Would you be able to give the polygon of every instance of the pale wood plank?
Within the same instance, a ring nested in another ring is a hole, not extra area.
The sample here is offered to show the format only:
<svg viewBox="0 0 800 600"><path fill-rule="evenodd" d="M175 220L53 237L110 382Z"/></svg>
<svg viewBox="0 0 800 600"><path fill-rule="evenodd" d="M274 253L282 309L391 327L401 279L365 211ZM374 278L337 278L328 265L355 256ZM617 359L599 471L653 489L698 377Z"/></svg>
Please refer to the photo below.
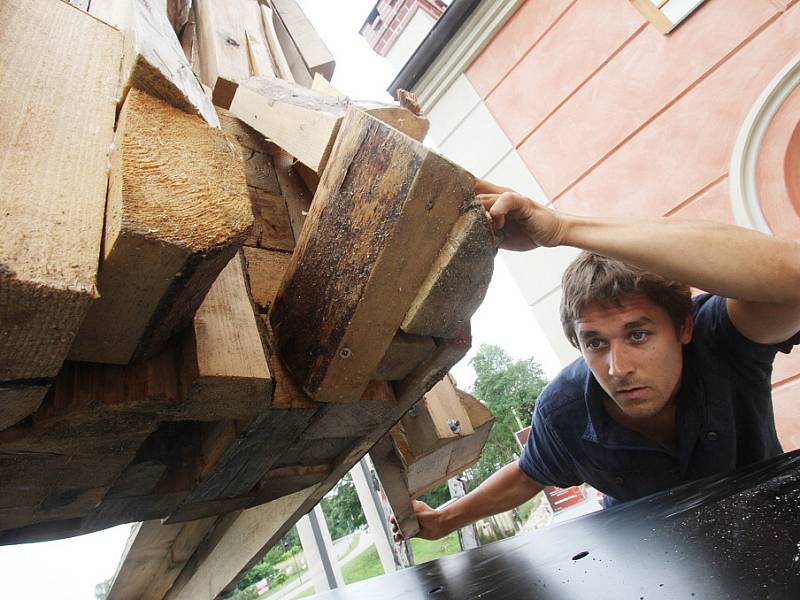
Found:
<svg viewBox="0 0 800 600"><path fill-rule="evenodd" d="M240 570L242 564L263 548L264 540L272 539L285 523L286 517L296 511L312 495L313 487L263 505L243 511L228 530L225 535L199 564L195 566L194 575L186 579L184 585L168 594L167 598L173 600L192 600L215 597Z"/></svg>
<svg viewBox="0 0 800 600"><path fill-rule="evenodd" d="M426 400L418 409L408 414L369 452L402 532L406 539L416 534L420 529L413 508L413 500L471 466L478 460L487 440L494 420L489 410L473 397L455 388L448 377L438 384L436 398L432 398L432 390L426 394ZM436 425L442 419L435 408L442 403L434 400L445 397L442 392L447 392L448 408L452 409L452 395L462 414L462 435L447 437L442 437Z"/></svg>
<svg viewBox="0 0 800 600"><path fill-rule="evenodd" d="M261 4L262 22L266 38L271 57L275 65L275 75L293 83L295 79L280 43L273 18L272 10L265 4Z"/></svg>
<svg viewBox="0 0 800 600"><path fill-rule="evenodd" d="M266 4L262 4L262 14L266 30L273 29L278 42L273 51L273 56L283 56L292 76L283 78L297 83L307 88L311 86L312 76L307 67L300 52L280 17L272 8L268 8ZM280 46L280 53L276 50Z"/></svg>
<svg viewBox="0 0 800 600"><path fill-rule="evenodd" d="M628 0L660 33L665 34L669 33L675 26L663 13L660 8L655 6L651 0Z"/></svg>
<svg viewBox="0 0 800 600"><path fill-rule="evenodd" d="M95 282L102 235L107 179L107 155L113 136L119 69L123 43L119 32L64 2L32 1L0 3L0 134L0 181L4 183L2 231L0 238L0 382L55 377L96 293ZM24 410L6 401L2 410L20 416ZM18 396L22 405L33 407L30 395Z"/></svg>
<svg viewBox="0 0 800 600"><path fill-rule="evenodd" d="M220 125L212 105L193 72L165 10L164 5L153 0L131 0L123 2L112 0L91 0L90 13L125 32L125 55L122 68L120 98L124 98L130 87L138 88L186 112L199 115L215 128Z"/></svg>
<svg viewBox="0 0 800 600"><path fill-rule="evenodd" d="M197 311L182 348L181 357L181 371L187 400L183 409L195 419L211 420L243 417L264 412L269 406L274 385L246 283L242 257L239 253L230 261L214 283Z"/></svg>
<svg viewBox="0 0 800 600"><path fill-rule="evenodd" d="M213 98L216 105L227 110L286 151L319 175L324 169L343 118L349 107L355 106L364 110L374 117L419 141L425 138L429 125L427 119L415 115L407 109L396 106L365 102L354 102L274 78L255 77L237 82L220 77L215 85Z"/></svg>
<svg viewBox="0 0 800 600"><path fill-rule="evenodd" d="M259 309L265 314L274 301L292 256L287 253L256 248L244 247L244 252L252 297Z"/></svg>
<svg viewBox="0 0 800 600"><path fill-rule="evenodd" d="M330 51L298 4L295 0L271 0L276 12L285 26L291 38L298 50L308 71L313 75L320 74L330 81L335 67L335 61Z"/></svg>
<svg viewBox="0 0 800 600"><path fill-rule="evenodd" d="M442 439L459 437L469 435L474 431L469 417L461 401L457 390L449 374L424 395L424 401L433 423L435 434ZM452 420L454 427L449 426Z"/></svg>
<svg viewBox="0 0 800 600"><path fill-rule="evenodd" d="M250 75L250 70L244 19L241 15L246 14L246 0L195 0L194 6L197 24L198 47L201 69L201 81L213 89L219 76L234 80L245 78Z"/></svg>

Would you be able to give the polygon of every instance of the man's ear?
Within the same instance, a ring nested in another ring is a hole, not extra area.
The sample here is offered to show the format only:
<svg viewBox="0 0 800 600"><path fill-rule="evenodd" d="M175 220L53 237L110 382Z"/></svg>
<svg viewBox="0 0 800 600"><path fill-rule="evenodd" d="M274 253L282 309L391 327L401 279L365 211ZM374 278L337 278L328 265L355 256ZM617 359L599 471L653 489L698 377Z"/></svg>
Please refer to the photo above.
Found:
<svg viewBox="0 0 800 600"><path fill-rule="evenodd" d="M692 340L693 334L693 315L690 313L686 318L682 327L681 328L679 337L682 344L686 345Z"/></svg>

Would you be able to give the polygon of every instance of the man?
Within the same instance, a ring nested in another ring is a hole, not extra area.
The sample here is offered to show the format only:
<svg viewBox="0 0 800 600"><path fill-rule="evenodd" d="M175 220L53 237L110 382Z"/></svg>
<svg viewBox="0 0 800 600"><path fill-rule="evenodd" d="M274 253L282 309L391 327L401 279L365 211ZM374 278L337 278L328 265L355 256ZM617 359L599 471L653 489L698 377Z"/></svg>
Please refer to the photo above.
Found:
<svg viewBox="0 0 800 600"><path fill-rule="evenodd" d="M781 453L772 411L770 378L774 356L800 341L800 244L744 229L715 223L659 219L629 221L576 217L552 211L508 189L479 181L476 190L491 218L502 248L520 251L564 245L585 250L563 275L561 318L566 335L582 356L563 370L539 396L533 418L531 435L518 461L502 468L475 490L440 511L416 501L415 509L423 538L436 539L475 520L516 507L550 485L565 487L587 482L606 494L606 505L638 498L697 478L725 472ZM691 300L688 285L710 292Z"/></svg>

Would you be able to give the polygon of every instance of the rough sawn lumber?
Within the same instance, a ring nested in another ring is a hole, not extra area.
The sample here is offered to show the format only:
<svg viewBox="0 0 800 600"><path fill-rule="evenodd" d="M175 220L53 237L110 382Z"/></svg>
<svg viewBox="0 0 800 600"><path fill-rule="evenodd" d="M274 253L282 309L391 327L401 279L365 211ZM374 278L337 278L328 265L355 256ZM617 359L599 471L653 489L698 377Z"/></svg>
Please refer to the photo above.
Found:
<svg viewBox="0 0 800 600"><path fill-rule="evenodd" d="M489 409L468 394L456 389L448 375L436 385L414 409L408 413L375 445L370 454L402 533L407 538L416 534L419 529L412 501L442 482L465 470L477 461L486 442L494 420ZM450 418L460 420L461 428L459 435L444 437L439 426Z"/></svg>
<svg viewBox="0 0 800 600"><path fill-rule="evenodd" d="M215 85L213 98L216 105L226 109L320 175L326 164L344 116L351 105L363 109L378 119L387 123L417 140L423 139L428 130L428 121L399 106L383 105L376 103L357 103L319 92L273 77L254 77L238 82L219 77Z"/></svg>
<svg viewBox="0 0 800 600"><path fill-rule="evenodd" d="M117 85L123 42L119 32L66 3L44 0L0 3L0 138L3 142L0 152L0 181L3 185L2 233L0 244L0 430L28 415L40 404L51 378L56 375L96 292L97 263L101 244L107 180L107 152L113 137Z"/></svg>
<svg viewBox="0 0 800 600"><path fill-rule="evenodd" d="M309 72L313 75L320 74L330 81L335 67L335 60L331 53L295 0L270 0L300 54Z"/></svg>
<svg viewBox="0 0 800 600"><path fill-rule="evenodd" d="M134 87L147 92L188 113L199 115L215 128L219 126L218 118L210 101L192 70L168 17L163 0L91 0L90 13L123 31L125 35L125 54L122 67L122 76L119 98L123 100L129 88Z"/></svg>
<svg viewBox="0 0 800 600"><path fill-rule="evenodd" d="M279 354L305 391L316 401L353 401L359 399L374 375L401 322L458 217L474 202L474 178L457 166L362 111L351 108L343 124L330 163L323 176L271 316Z"/></svg>
<svg viewBox="0 0 800 600"><path fill-rule="evenodd" d="M120 364L153 355L169 337L187 325L213 282L244 241L253 222L243 167L236 149L220 130L211 127L202 121L134 88L128 95L119 118L108 193L105 228L98 286L101 297L93 303L69 355L74 360Z"/></svg>

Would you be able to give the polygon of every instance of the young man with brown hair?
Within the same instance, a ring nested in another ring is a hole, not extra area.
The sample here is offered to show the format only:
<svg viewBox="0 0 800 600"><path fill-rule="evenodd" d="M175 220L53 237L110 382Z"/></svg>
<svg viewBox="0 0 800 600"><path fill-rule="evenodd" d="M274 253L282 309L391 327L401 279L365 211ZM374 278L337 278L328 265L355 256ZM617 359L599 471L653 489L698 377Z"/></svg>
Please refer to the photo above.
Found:
<svg viewBox="0 0 800 600"><path fill-rule="evenodd" d="M518 462L506 465L470 494L438 511L418 501L414 507L421 526L420 537L435 539L476 520L517 506L550 485L565 487L587 482L606 494L606 505L638 498L698 478L725 472L781 453L772 411L770 378L774 356L800 342L800 244L729 225L668 219L616 220L570 216L545 208L510 190L479 181L477 190L504 248L520 251L563 245L585 250L563 274L561 318L566 337L581 351L581 357L564 369L538 397L530 436ZM710 292L691 299L689 285Z"/></svg>

